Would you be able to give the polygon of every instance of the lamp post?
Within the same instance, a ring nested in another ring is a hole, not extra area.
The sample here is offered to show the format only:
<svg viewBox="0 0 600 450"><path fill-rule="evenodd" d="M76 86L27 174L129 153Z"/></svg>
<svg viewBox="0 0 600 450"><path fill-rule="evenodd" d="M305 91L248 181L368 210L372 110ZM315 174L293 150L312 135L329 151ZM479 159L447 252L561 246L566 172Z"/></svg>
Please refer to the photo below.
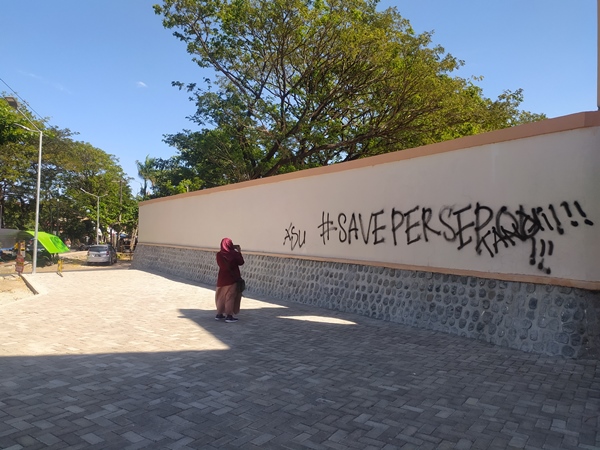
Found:
<svg viewBox="0 0 600 450"><path fill-rule="evenodd" d="M119 183L119 193L120 191L119 198L119 217L118 221L119 225L121 224L122 216L122 208L123 188L123 182L127 180L122 178L118 180L114 180L111 182L118 183Z"/></svg>
<svg viewBox="0 0 600 450"><path fill-rule="evenodd" d="M118 249L119 240L121 231L122 213L123 188L123 183L127 181L123 177L118 180L112 180L113 183L119 183L119 211L118 222L115 224L118 224L118 229L115 236L114 241L111 234L111 243L114 247ZM111 227L114 232L115 223Z"/></svg>
<svg viewBox="0 0 600 450"><path fill-rule="evenodd" d="M99 240L98 242L99 228L99 199L107 194L100 196L91 193L87 191L82 188L80 188L82 191L86 193L95 197L96 197L97 201L97 212L96 231L96 237L95 242L97 246L99 242Z"/></svg>
<svg viewBox="0 0 600 450"><path fill-rule="evenodd" d="M35 129L35 131L21 124L13 124L31 132L39 132L39 142L38 159L37 172L36 195L35 220L34 236L32 260L32 275L36 274L38 241L39 221L40 192L41 178L42 148L43 133L19 108L17 100L13 97L4 97L8 104L26 118Z"/></svg>

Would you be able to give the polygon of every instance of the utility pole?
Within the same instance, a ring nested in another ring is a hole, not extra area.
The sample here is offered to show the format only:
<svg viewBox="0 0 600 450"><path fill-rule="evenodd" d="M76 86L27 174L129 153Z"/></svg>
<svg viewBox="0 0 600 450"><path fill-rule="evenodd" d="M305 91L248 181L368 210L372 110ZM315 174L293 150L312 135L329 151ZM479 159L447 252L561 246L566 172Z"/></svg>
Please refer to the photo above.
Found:
<svg viewBox="0 0 600 450"><path fill-rule="evenodd" d="M123 186L123 182L125 181L122 177L118 180L113 180L114 183L119 183L119 208L118 223L117 221L118 227L117 234L113 242L112 236L111 238L111 242L116 249L118 246L121 231L122 213L122 208ZM113 226L114 228L114 223Z"/></svg>
<svg viewBox="0 0 600 450"><path fill-rule="evenodd" d="M105 194L101 196L96 195L86 191L82 188L80 188L82 191L86 193L95 197L96 197L97 201L97 212L96 231L96 237L95 242L97 246L99 242L99 240L98 236L99 234L99 219L100 221L99 212L99 201L100 197L106 196L108 194Z"/></svg>
<svg viewBox="0 0 600 450"><path fill-rule="evenodd" d="M36 275L37 262L37 258L39 227L40 193L41 180L42 158L43 133L31 119L26 114L22 112L17 101L14 97L4 97L10 107L14 108L17 111L23 116L24 116L34 129L31 129L18 123L14 123L14 125L31 132L39 132L38 160L37 169L36 195L35 214L35 222L32 259L32 275Z"/></svg>
<svg viewBox="0 0 600 450"><path fill-rule="evenodd" d="M120 190L120 195L119 200L120 198L119 207L119 225L121 224L122 216L122 184L124 180L122 179L119 180Z"/></svg>

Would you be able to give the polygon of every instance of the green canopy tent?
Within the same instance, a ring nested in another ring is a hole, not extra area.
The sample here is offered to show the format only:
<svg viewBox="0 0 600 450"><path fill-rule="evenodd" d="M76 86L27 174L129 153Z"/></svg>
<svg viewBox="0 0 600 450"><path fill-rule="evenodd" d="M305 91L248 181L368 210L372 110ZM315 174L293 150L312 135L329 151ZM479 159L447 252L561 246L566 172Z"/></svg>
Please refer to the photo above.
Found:
<svg viewBox="0 0 600 450"><path fill-rule="evenodd" d="M0 229L0 248L10 248L14 246L16 242L24 240L27 241L31 239L35 235L35 231L25 231L10 229ZM65 253L71 251L70 250L59 237L45 232L38 231L38 238L39 244L43 246L49 254Z"/></svg>
<svg viewBox="0 0 600 450"><path fill-rule="evenodd" d="M38 240L41 245L51 254L65 253L70 251L70 250L59 237L49 233L43 232L38 232ZM25 231L33 237L35 233L32 231Z"/></svg>

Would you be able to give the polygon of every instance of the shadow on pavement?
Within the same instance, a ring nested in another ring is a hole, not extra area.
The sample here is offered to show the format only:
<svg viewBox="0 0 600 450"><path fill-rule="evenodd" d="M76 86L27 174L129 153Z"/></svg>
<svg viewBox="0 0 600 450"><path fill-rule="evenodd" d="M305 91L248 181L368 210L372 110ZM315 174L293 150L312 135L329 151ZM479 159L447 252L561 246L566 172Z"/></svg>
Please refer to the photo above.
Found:
<svg viewBox="0 0 600 450"><path fill-rule="evenodd" d="M600 402L599 362L570 360L528 354L438 332L423 330L310 306L249 297L243 299L239 323L230 324L215 320L209 292L204 292L198 308L177 308L171 313L169 298L186 287L180 279L165 276L162 290L140 294L139 307L153 308L160 322L143 321L125 309L117 314L118 303L103 301L102 292L90 297L85 328L69 337L74 348L88 341L100 343L130 329L129 348L144 348L163 343L174 351L130 351L89 354L72 350L78 354L30 356L0 356L0 448L196 449L233 448L255 449L406 448L582 448L600 445L598 409ZM73 313L71 321L52 323L48 330L64 335L77 318L66 301L64 314ZM54 342L45 340L49 352Z"/></svg>

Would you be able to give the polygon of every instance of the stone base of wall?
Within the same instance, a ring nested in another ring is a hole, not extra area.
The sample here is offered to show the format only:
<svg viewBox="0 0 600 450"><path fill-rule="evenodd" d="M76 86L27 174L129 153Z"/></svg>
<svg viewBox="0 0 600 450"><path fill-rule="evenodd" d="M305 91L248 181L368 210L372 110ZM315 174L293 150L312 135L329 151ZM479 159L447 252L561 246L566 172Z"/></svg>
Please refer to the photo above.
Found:
<svg viewBox="0 0 600 450"><path fill-rule="evenodd" d="M600 292L557 286L525 283L360 265L244 254L246 263L242 269L249 295L264 296L369 316L373 318L450 333L528 352L576 358L598 359L600 355ZM132 268L172 275L210 285L216 284L217 268L214 252L189 249L137 244Z"/></svg>

